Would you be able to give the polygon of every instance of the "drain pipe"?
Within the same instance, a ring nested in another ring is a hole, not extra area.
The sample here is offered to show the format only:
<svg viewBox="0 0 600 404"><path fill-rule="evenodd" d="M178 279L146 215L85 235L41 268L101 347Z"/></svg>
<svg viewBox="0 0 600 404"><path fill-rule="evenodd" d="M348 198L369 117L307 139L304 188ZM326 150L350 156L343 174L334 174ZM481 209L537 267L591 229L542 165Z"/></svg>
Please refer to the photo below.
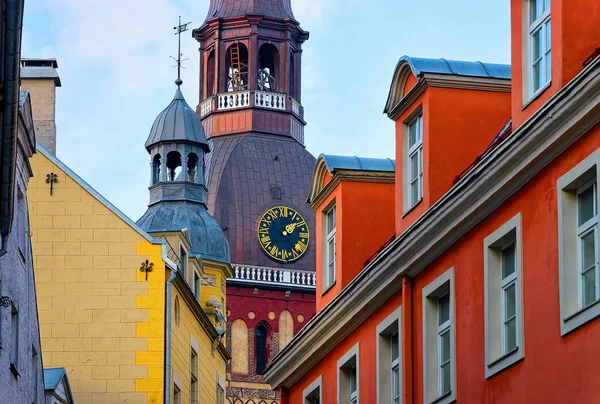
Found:
<svg viewBox="0 0 600 404"><path fill-rule="evenodd" d="M0 257L7 252L8 234L11 230L13 218L16 153L17 121L19 102L19 72L23 10L22 1L16 0L9 0L5 2L4 39L5 56L3 76L4 80L4 106L2 110L2 136L0 136L0 192L0 212L4 212L0 216L0 232L2 239L0 250Z"/></svg>
<svg viewBox="0 0 600 404"><path fill-rule="evenodd" d="M177 269L171 271L171 274L166 283L165 321L165 361L164 378L165 382L164 389L164 404L170 404L171 400L171 350L172 313L172 287L177 275Z"/></svg>

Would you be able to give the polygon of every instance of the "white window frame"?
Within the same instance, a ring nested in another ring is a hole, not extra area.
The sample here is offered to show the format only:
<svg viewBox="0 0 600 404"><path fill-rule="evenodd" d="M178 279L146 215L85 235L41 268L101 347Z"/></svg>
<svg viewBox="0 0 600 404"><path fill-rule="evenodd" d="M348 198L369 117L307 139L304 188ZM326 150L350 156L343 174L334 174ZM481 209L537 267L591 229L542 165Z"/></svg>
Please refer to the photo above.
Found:
<svg viewBox="0 0 600 404"><path fill-rule="evenodd" d="M183 397L182 396L183 394L182 383L177 373L173 372L173 403L176 404L182 404Z"/></svg>
<svg viewBox="0 0 600 404"><path fill-rule="evenodd" d="M179 257L180 261L180 268L182 277L186 280L187 283L188 279L187 277L188 273L188 252L184 245L180 243L180 253Z"/></svg>
<svg viewBox="0 0 600 404"><path fill-rule="evenodd" d="M595 209L594 216L583 224L579 225L579 216L578 219L577 235L578 253L578 279L579 301L579 309L584 309L596 303L600 298L600 286L599 282L600 278L599 270L600 266L598 262L598 210L597 183L595 179L580 187L577 191L577 207L579 213L579 195L586 191L591 187L593 194L593 202ZM587 268L583 268L583 246L582 239L592 233L594 238L594 266ZM584 288L584 275L592 271L594 272L595 294L594 301L588 304L585 303Z"/></svg>
<svg viewBox="0 0 600 404"><path fill-rule="evenodd" d="M216 376L217 378L217 404L225 404L226 393L224 392L226 391L225 380L218 372Z"/></svg>
<svg viewBox="0 0 600 404"><path fill-rule="evenodd" d="M524 24L527 28L528 59L528 86L530 98L534 98L548 87L551 81L552 72L551 71L552 58L551 33L552 30L550 16L550 0L526 0ZM538 59L534 59L534 35L540 31L540 39L541 53ZM531 20L533 9L532 3L537 3L545 9L542 14L533 21ZM540 67L540 73L542 78L539 88L535 89L535 85L537 78L534 73L534 66L539 63Z"/></svg>
<svg viewBox="0 0 600 404"><path fill-rule="evenodd" d="M377 374L377 404L400 404L403 402L402 375L402 357L401 324L401 307L394 311L380 323L376 326L377 339L376 344L377 356L376 360ZM393 388L393 371L396 367L398 371L398 378L396 381L398 384L398 401L394 401L392 396ZM398 341L399 354L397 359L392 358L391 339L394 334L398 336Z"/></svg>
<svg viewBox="0 0 600 404"><path fill-rule="evenodd" d="M484 271L485 355L485 373L488 378L523 359L525 354L523 318L522 273L522 235L521 214L518 213L484 239ZM511 285L515 285L515 312L516 336L516 348L507 350L505 336L506 319L505 306L506 301L505 292ZM503 251L514 244L515 271L505 278L502 278L503 261Z"/></svg>
<svg viewBox="0 0 600 404"><path fill-rule="evenodd" d="M325 243L323 247L323 270L322 293L324 293L334 285L336 281L336 276L337 258L336 260L337 250L336 230L337 228L337 213L335 200L333 200L327 208L323 210L323 226L325 237L324 236ZM333 227L329 228L328 218L331 213L333 216ZM333 247L333 257L331 257L329 248L332 243Z"/></svg>
<svg viewBox="0 0 600 404"><path fill-rule="evenodd" d="M599 148L557 180L559 236L559 282L561 325L561 335L564 336L586 323L600 316L600 299L584 308L582 304L579 233L582 228L578 224L578 202L577 198L578 192L591 183L596 182L600 176L600 150ZM596 238L596 262L599 256L598 238ZM596 194L595 203L596 212L600 211L598 203L599 198ZM587 228L592 229L594 225L590 223Z"/></svg>
<svg viewBox="0 0 600 404"><path fill-rule="evenodd" d="M193 275L192 283L194 298L195 296L196 300L200 301L201 291L201 278L199 273L194 268Z"/></svg>
<svg viewBox="0 0 600 404"><path fill-rule="evenodd" d="M405 163L403 167L405 173L404 192L406 196L404 199L405 213L409 211L421 202L423 198L423 113L421 108L418 109L405 123L405 150L404 157ZM416 142L410 146L410 130L415 124L417 127L416 131L417 137ZM412 173L411 157L416 156L418 162L417 167L418 173ZM413 193L412 184L417 181L417 193L416 198Z"/></svg>
<svg viewBox="0 0 600 404"><path fill-rule="evenodd" d="M358 342L340 358L337 362L338 403L343 404L360 404L360 359L359 361L360 347ZM352 392L351 385L352 372L355 368L355 375L356 389Z"/></svg>
<svg viewBox="0 0 600 404"><path fill-rule="evenodd" d="M308 387L304 389L302 394L303 400L303 404L324 404L322 394L323 396L322 381L322 375L321 375L311 383ZM316 398L319 401L315 401Z"/></svg>
<svg viewBox="0 0 600 404"><path fill-rule="evenodd" d="M424 403L448 404L456 400L456 361L455 330L456 326L455 315L454 268L452 267L422 289L423 322L423 383ZM440 348L440 336L446 332L450 332L450 391L441 395ZM439 298L449 294L449 318L444 324L439 324Z"/></svg>

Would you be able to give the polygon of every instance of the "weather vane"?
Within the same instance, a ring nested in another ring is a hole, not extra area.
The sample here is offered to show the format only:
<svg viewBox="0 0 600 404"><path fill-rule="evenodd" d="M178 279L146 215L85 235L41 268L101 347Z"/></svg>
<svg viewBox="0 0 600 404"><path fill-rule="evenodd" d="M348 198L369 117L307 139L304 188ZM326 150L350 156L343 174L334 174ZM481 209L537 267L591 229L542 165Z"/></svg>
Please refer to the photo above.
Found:
<svg viewBox="0 0 600 404"><path fill-rule="evenodd" d="M179 16L179 25L172 28L176 31L174 35L178 35L178 54L177 58L170 57L175 60L177 64L176 66L178 71L178 76L175 82L179 87L183 82L181 79L180 72L182 67L182 63L189 59L181 59L182 54L181 51L181 33L188 30L188 25L192 23L190 22L183 24L181 22L181 16Z"/></svg>

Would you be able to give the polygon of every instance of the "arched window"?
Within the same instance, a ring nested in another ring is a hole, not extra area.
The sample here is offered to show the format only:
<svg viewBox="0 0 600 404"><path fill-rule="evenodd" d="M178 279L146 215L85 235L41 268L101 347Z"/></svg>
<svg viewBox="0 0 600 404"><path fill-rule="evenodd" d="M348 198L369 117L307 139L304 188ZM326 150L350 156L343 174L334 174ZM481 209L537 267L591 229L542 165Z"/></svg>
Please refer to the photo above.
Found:
<svg viewBox="0 0 600 404"><path fill-rule="evenodd" d="M277 80L279 77L279 53L276 47L271 44L264 44L260 47L259 54L259 62L258 81L257 85L260 90L269 91L276 91L277 87Z"/></svg>
<svg viewBox="0 0 600 404"><path fill-rule="evenodd" d="M167 162L168 176L167 181L176 181L181 171L182 162L180 153L176 151L172 151L167 154Z"/></svg>
<svg viewBox="0 0 600 404"><path fill-rule="evenodd" d="M152 164L152 183L153 185L158 183L159 181L160 183L160 170L161 158L160 154L156 154L153 159Z"/></svg>
<svg viewBox="0 0 600 404"><path fill-rule="evenodd" d="M215 53L213 49L209 54L207 61L206 67L207 71L207 89L206 87L207 96L211 96L215 94Z"/></svg>
<svg viewBox="0 0 600 404"><path fill-rule="evenodd" d="M198 183L198 155L195 153L189 153L188 156L187 168L188 172L188 180L189 182Z"/></svg>
<svg viewBox="0 0 600 404"><path fill-rule="evenodd" d="M233 43L228 49L226 55L226 64L228 77L227 88L228 92L245 90L248 89L248 52L246 46L241 43Z"/></svg>
<svg viewBox="0 0 600 404"><path fill-rule="evenodd" d="M268 330L264 324L260 324L262 325L257 326L255 332L255 348L256 370L256 374L262 375L265 369L267 364L268 356L267 344Z"/></svg>

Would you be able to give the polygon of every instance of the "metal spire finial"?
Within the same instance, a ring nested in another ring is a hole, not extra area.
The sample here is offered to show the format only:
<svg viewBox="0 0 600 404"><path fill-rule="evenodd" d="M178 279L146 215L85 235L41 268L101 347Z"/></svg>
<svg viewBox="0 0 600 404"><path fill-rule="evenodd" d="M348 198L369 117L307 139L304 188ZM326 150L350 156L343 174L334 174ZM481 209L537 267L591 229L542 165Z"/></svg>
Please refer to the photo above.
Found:
<svg viewBox="0 0 600 404"><path fill-rule="evenodd" d="M181 16L179 16L179 25L172 28L176 30L175 35L178 35L178 54L177 58L171 57L176 61L176 65L178 72L178 76L175 83L178 87L184 82L181 78L181 68L183 68L182 63L189 59L181 59L182 54L181 51L181 33L188 30L188 26L191 22L183 24L181 22Z"/></svg>

